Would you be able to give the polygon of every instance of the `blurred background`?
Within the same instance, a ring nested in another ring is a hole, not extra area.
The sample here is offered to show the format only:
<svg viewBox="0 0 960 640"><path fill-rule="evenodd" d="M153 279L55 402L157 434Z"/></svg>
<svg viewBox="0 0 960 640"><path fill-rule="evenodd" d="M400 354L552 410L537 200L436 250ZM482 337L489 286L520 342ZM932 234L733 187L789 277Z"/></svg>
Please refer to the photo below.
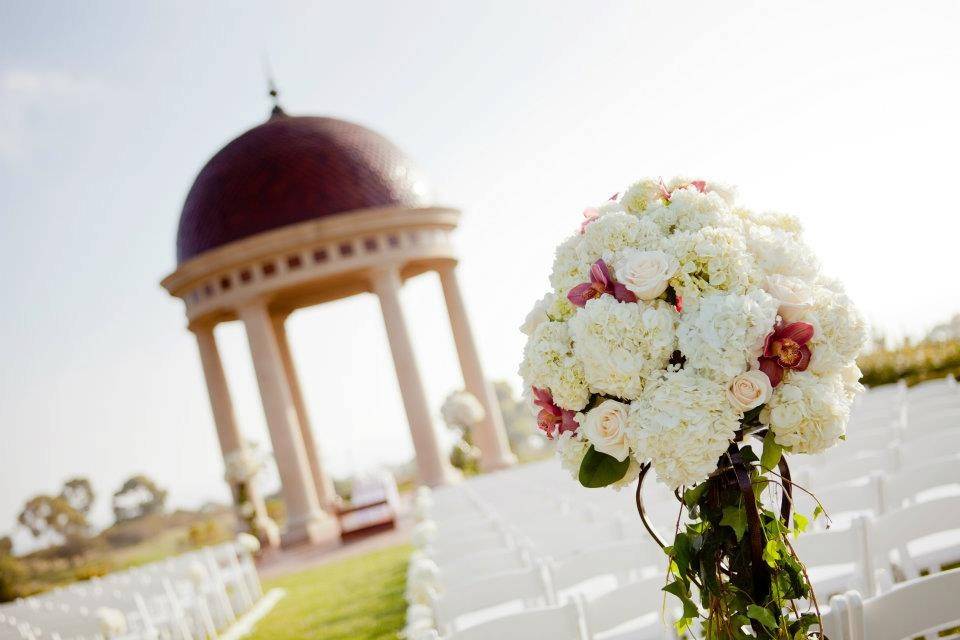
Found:
<svg viewBox="0 0 960 640"><path fill-rule="evenodd" d="M744 205L797 214L826 271L842 280L873 326L877 350L864 365L870 382L939 375L960 365L956 244L958 220L956 177L960 5L946 0L922 3L810 2L800 4L676 2L244 2L2 2L0 8L0 280L2 355L0 362L0 533L9 533L19 553L49 541L16 522L28 499L57 493L69 478L87 478L97 497L85 517L96 530L116 520L111 494L141 473L158 492L135 482L142 504L193 510L229 500L194 339L185 329L182 305L157 284L176 264L174 241L180 209L193 177L217 148L268 116L267 67L271 70L287 113L342 117L381 132L417 161L427 175L438 202L464 210L458 241L461 281L487 375L501 384L510 429L520 435L533 426L506 398L519 395L520 322L546 286L554 246L580 223L580 212L643 176L693 175L737 185ZM299 312L288 323L298 369L327 468L343 479L379 466L403 468L413 453L377 301L363 295ZM408 284L402 294L432 408L461 382L436 275L427 275ZM217 328L239 422L249 440L270 447L246 341L240 326Z"/></svg>

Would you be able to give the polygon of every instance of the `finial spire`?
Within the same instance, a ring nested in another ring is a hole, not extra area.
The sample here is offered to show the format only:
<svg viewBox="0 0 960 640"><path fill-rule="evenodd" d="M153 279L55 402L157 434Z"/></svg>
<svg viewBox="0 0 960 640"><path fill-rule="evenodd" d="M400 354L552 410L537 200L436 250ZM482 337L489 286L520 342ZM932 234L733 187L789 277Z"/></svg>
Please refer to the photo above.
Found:
<svg viewBox="0 0 960 640"><path fill-rule="evenodd" d="M280 105L279 96L279 92L276 85L268 57L265 54L263 59L264 65L264 71L267 81L268 93L273 103L270 117L273 118L287 115Z"/></svg>

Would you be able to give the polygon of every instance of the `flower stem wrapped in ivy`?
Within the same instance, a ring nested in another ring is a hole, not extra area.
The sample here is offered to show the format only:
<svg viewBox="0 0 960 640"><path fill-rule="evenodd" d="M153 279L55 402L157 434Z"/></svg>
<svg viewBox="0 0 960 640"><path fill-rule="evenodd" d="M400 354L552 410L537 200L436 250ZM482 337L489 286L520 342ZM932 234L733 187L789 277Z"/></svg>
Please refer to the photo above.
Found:
<svg viewBox="0 0 960 640"><path fill-rule="evenodd" d="M678 178L670 181L640 180L611 200L589 208L582 225L571 215L571 236L558 247L547 294L523 324L528 338L520 371L538 409L538 425L555 444L561 464L586 487L620 487L636 482L638 507L652 535L659 536L645 517L640 488L650 470L681 499L688 518L663 545L670 558L667 591L677 597L682 610L678 627L710 639L768 638L782 640L818 637L816 600L802 563L789 542L808 525L808 517L792 512L791 485L787 454L818 453L841 442L855 395L861 390L855 360L867 337L866 325L837 282L823 275L794 218L777 214L757 214L736 205L733 190L706 180Z"/></svg>

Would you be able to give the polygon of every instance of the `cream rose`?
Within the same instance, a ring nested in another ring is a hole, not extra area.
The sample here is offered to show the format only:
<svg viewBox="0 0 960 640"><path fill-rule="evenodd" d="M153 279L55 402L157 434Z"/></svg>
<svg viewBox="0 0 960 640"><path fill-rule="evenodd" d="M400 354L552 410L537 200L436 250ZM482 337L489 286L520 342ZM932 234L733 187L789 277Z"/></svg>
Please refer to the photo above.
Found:
<svg viewBox="0 0 960 640"><path fill-rule="evenodd" d="M727 388L727 396L733 406L740 411L746 412L763 404L769 399L772 389L768 376L760 370L750 370L736 376Z"/></svg>
<svg viewBox="0 0 960 640"><path fill-rule="evenodd" d="M549 321L548 311L555 302L555 294L549 293L538 301L527 315L523 323L520 327L520 331L528 336L532 335L535 329L542 323Z"/></svg>
<svg viewBox="0 0 960 640"><path fill-rule="evenodd" d="M640 251L632 248L621 251L615 260L614 265L615 277L641 300L653 300L662 294L666 289L669 281L677 272L680 265L676 258L661 251Z"/></svg>
<svg viewBox="0 0 960 640"><path fill-rule="evenodd" d="M620 461L625 460L629 454L629 446L627 442L626 431L628 415L628 405L608 399L589 411L586 415L578 413L577 420L581 424L582 432L587 438L597 451L610 455Z"/></svg>
<svg viewBox="0 0 960 640"><path fill-rule="evenodd" d="M812 304L812 295L806 284L797 279L779 275L772 275L767 278L764 289L779 302L779 314L785 322L794 322L799 320L804 311L810 308Z"/></svg>

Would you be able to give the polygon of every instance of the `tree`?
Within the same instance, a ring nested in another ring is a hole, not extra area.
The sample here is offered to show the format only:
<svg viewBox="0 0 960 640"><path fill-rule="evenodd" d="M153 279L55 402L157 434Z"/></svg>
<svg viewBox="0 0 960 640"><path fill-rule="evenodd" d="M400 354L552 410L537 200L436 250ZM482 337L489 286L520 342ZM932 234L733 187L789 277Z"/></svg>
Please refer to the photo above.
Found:
<svg viewBox="0 0 960 640"><path fill-rule="evenodd" d="M113 509L116 521L121 522L134 519L153 514L163 512L167 492L159 488L151 479L144 475L135 475L127 480L113 495Z"/></svg>
<svg viewBox="0 0 960 640"><path fill-rule="evenodd" d="M85 538L88 530L88 523L84 514L76 510L67 500L60 496L38 495L27 502L18 517L18 522L25 527L37 538L46 537L52 542L60 544L74 543Z"/></svg>
<svg viewBox="0 0 960 640"><path fill-rule="evenodd" d="M79 477L75 477L65 482L60 494L71 506L79 512L85 515L89 514L91 508L95 499L95 495L90 482L87 478Z"/></svg>

